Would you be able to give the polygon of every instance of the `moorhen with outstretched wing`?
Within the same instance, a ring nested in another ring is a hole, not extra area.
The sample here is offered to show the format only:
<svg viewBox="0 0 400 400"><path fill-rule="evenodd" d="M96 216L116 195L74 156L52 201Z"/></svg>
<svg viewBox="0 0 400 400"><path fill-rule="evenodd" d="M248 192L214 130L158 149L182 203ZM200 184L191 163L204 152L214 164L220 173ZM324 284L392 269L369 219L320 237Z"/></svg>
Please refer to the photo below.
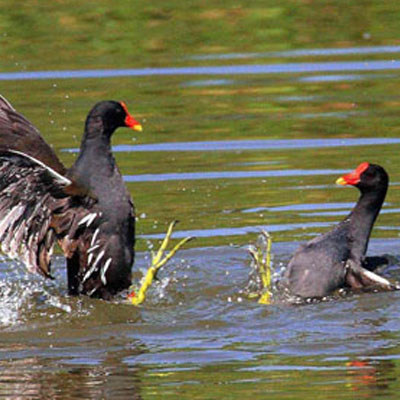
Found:
<svg viewBox="0 0 400 400"><path fill-rule="evenodd" d="M38 272L46 277L51 277L50 260L54 244L58 242L67 260L68 289L70 294L83 294L94 297L108 299L131 284L131 269L134 259L135 229L135 213L132 201L111 151L111 136L118 127L128 127L141 132L142 127L129 113L124 102L102 101L94 106L87 116L85 130L77 160L70 169L66 169L50 146L44 141L39 132L28 120L15 110L5 98L0 97L0 237L1 249L7 256L20 258L30 271Z"/></svg>

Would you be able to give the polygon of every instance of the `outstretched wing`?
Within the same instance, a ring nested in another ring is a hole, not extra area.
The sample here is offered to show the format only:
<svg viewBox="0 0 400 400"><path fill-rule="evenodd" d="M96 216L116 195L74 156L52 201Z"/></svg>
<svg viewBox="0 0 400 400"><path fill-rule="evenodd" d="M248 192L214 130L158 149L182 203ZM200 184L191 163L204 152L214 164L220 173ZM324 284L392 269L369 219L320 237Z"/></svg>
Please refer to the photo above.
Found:
<svg viewBox="0 0 400 400"><path fill-rule="evenodd" d="M79 201L66 193L65 189L71 185L71 181L35 158L17 151L0 148L0 244L2 252L13 258L18 257L31 272L38 272L44 276L50 277L50 259L54 243L56 239L74 236L79 226L79 221L89 213L84 202L94 202L90 199L80 198Z"/></svg>
<svg viewBox="0 0 400 400"><path fill-rule="evenodd" d="M6 99L0 95L0 147L7 149L16 150L29 155L42 162L57 172L64 175L66 170L52 148L45 142L37 128L26 119L23 115L16 111Z"/></svg>

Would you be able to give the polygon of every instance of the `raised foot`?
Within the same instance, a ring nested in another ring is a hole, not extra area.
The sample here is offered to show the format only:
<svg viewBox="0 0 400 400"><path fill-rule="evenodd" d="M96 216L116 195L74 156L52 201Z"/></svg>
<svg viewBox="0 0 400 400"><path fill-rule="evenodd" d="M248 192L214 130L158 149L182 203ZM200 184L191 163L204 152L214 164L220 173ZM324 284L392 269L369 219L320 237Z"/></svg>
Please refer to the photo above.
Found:
<svg viewBox="0 0 400 400"><path fill-rule="evenodd" d="M179 222L176 220L169 224L169 226L165 237L161 244L160 248L156 253L152 252L152 261L150 267L149 267L141 285L141 286L137 292L133 288L129 293L128 297L130 301L133 305L140 305L144 301L146 297L146 293L148 289L151 285L156 275L160 268L164 266L175 254L182 246L194 238L195 237L187 237L182 240L175 245L171 251L169 251L164 257L164 253L168 246L172 233L174 226Z"/></svg>

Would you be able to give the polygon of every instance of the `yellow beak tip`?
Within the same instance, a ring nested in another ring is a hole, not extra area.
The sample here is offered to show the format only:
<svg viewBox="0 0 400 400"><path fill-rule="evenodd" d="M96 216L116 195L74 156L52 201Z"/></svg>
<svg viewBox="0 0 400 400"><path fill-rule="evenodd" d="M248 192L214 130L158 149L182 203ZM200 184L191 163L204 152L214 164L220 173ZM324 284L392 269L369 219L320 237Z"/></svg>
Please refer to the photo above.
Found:
<svg viewBox="0 0 400 400"><path fill-rule="evenodd" d="M133 130L140 132L144 131L143 130L142 126L139 124L140 125L135 125L133 126Z"/></svg>
<svg viewBox="0 0 400 400"><path fill-rule="evenodd" d="M341 177L337 179L335 183L338 185L345 185L347 184L345 180Z"/></svg>

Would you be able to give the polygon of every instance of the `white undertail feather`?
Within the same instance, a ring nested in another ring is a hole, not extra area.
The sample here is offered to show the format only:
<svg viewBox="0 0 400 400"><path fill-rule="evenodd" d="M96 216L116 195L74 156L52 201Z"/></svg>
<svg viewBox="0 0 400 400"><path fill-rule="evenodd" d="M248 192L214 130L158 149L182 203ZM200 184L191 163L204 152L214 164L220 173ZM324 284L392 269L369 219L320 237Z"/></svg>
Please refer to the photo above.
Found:
<svg viewBox="0 0 400 400"><path fill-rule="evenodd" d="M382 285L390 287L391 285L391 283L386 279L370 271L365 269L363 272L367 277L373 281Z"/></svg>

